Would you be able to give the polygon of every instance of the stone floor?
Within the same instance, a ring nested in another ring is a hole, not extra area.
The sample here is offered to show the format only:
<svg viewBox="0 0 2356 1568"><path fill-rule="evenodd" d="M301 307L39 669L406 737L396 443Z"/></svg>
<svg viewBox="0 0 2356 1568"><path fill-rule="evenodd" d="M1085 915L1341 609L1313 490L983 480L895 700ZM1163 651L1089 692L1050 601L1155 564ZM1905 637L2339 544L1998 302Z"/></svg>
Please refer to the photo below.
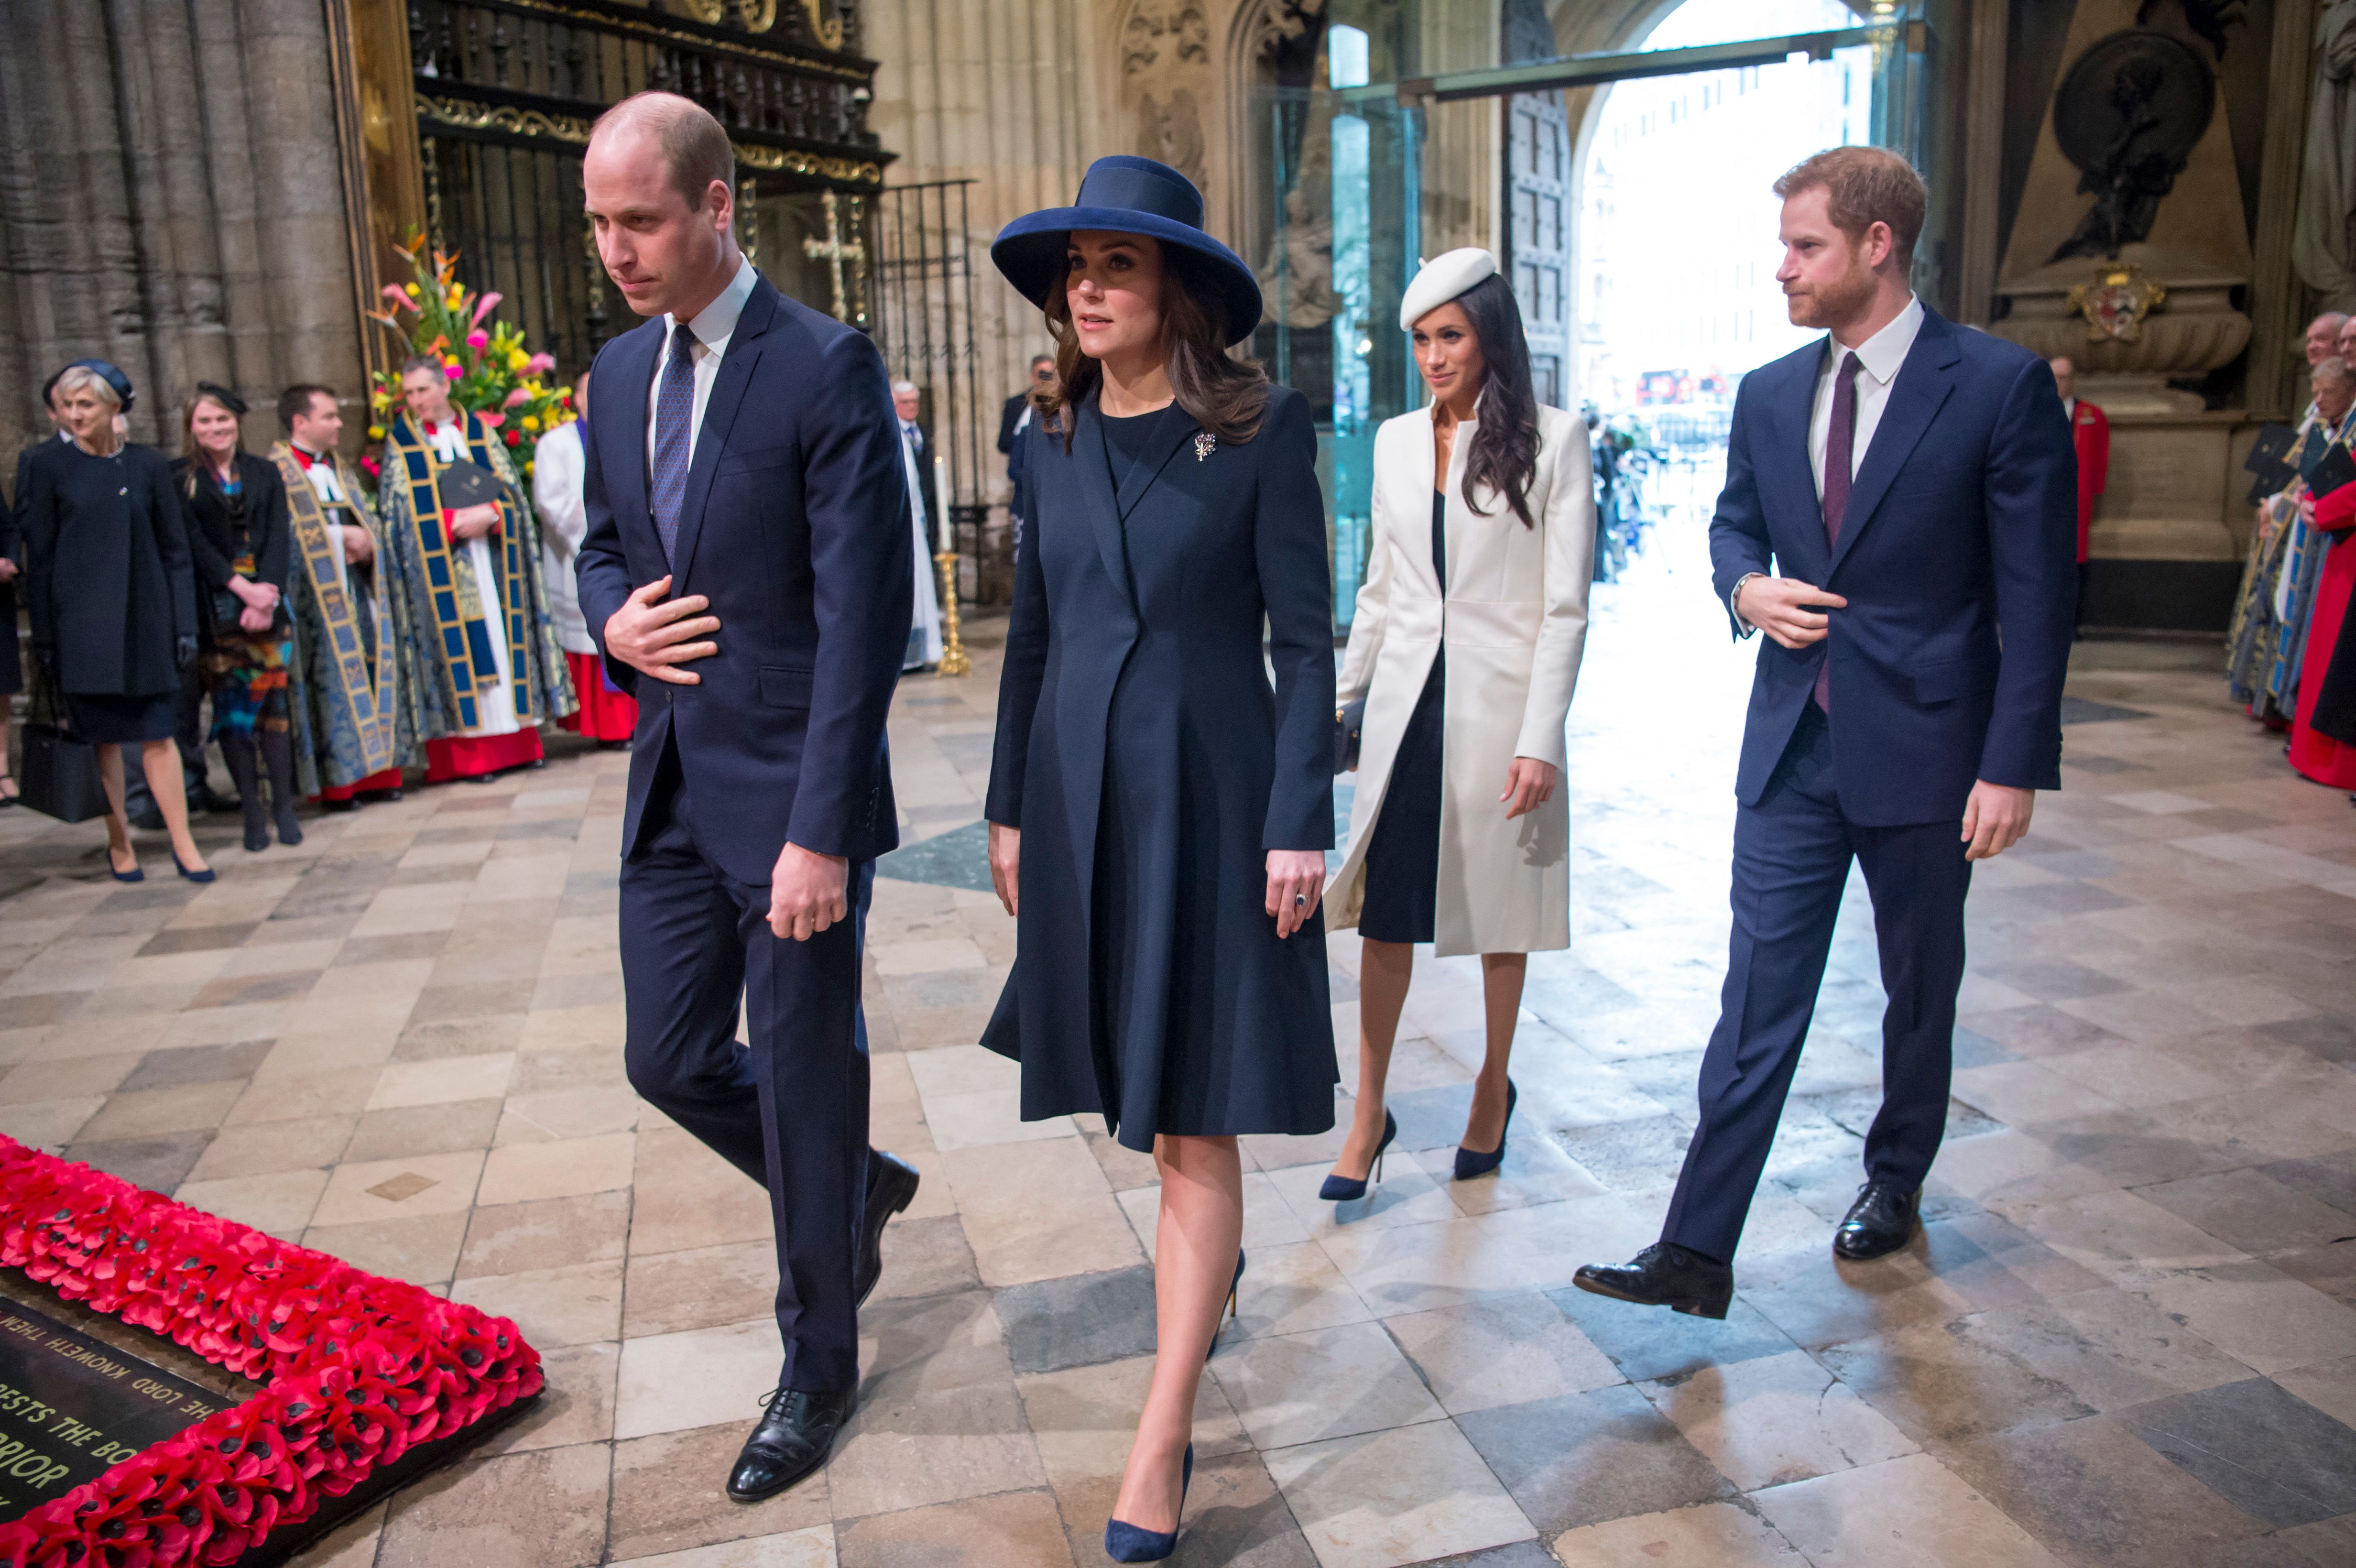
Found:
<svg viewBox="0 0 2356 1568"><path fill-rule="evenodd" d="M1916 1245L1875 1265L1836 1265L1826 1233L1851 1194L1878 1080L1870 912L1854 888L1808 1056L1747 1237L1734 1315L1719 1325L1644 1311L1569 1289L1580 1261L1622 1258L1653 1237L1692 1116L1692 1081L1720 975L1732 751L1750 650L1728 645L1688 531L1602 592L1573 724L1576 945L1533 960L1516 1062L1522 1109L1498 1179L1446 1179L1479 1046L1471 965L1419 968L1394 1077L1404 1152L1370 1200L1335 1208L1314 1199L1333 1139L1250 1139L1242 1307L1201 1385L1198 1476L1180 1563L1366 1568L1411 1563L1722 1566L2356 1563L2356 810L2288 773L2277 746L2226 707L2211 650L2090 642L2077 659L2064 792L2041 798L2033 837L1979 873L1951 1130ZM540 773L317 821L302 848L247 857L215 820L216 886L157 880L126 890L105 880L96 829L0 813L0 1130L515 1318L545 1354L552 1391L539 1413L302 1557L304 1568L629 1564L687 1568L1092 1563L1149 1363L1151 1169L1086 1120L1021 1124L1011 1069L973 1044L1011 956L1012 927L975 883L999 627L982 622L976 677L905 686L893 731L911 850L877 884L869 961L877 1141L923 1169L922 1195L889 1234L883 1287L866 1313L864 1403L826 1476L758 1508L731 1506L717 1487L776 1364L767 1210L756 1189L634 1098L622 1080L614 869L626 758L571 752ZM1355 1040L1355 940L1332 944L1338 1034Z"/></svg>

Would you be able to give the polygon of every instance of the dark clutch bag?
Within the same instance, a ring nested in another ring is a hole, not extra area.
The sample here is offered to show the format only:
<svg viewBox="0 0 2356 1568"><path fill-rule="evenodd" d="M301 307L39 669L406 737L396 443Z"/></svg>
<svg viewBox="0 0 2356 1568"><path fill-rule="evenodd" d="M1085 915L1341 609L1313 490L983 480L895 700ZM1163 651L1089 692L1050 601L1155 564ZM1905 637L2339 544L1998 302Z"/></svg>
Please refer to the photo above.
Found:
<svg viewBox="0 0 2356 1568"><path fill-rule="evenodd" d="M212 624L216 629L236 628L245 604L237 595L227 590L216 590L212 595L211 607Z"/></svg>
<svg viewBox="0 0 2356 1568"><path fill-rule="evenodd" d="M1337 774L1355 769L1359 765L1365 700L1362 696L1336 709L1334 744L1334 771Z"/></svg>
<svg viewBox="0 0 2356 1568"><path fill-rule="evenodd" d="M108 809L93 747L57 723L27 722L21 733L20 799L27 807L69 824L97 818Z"/></svg>

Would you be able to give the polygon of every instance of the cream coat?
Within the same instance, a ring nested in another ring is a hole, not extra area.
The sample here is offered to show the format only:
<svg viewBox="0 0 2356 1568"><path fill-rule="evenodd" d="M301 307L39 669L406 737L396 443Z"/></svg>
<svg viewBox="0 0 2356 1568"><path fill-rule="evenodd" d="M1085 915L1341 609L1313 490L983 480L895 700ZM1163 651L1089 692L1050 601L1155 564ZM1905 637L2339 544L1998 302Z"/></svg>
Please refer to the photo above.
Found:
<svg viewBox="0 0 2356 1568"><path fill-rule="evenodd" d="M1582 655L1596 530L1590 445L1584 425L1567 411L1539 407L1540 446L1528 501L1537 527L1526 528L1499 496L1478 490L1483 517L1464 503L1462 477L1475 423L1462 422L1453 442L1443 525L1449 578L1444 599L1431 565L1430 527L1434 469L1433 425L1429 409L1387 420L1376 435L1368 576L1359 594L1338 692L1341 702L1367 698L1347 852L1326 889L1329 928L1355 927L1363 905L1365 853L1403 734L1441 642L1446 645L1443 783L1435 943L1439 955L1543 951L1569 945L1567 790L1533 812L1509 821L1500 797L1517 755L1566 767L1566 721Z"/></svg>

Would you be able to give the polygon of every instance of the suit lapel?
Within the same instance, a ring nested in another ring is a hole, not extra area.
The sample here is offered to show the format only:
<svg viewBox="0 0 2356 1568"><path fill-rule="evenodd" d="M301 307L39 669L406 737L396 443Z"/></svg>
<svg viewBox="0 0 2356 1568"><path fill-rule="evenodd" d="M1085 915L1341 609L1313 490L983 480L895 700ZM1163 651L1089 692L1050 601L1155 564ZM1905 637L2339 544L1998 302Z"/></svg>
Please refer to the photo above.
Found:
<svg viewBox="0 0 2356 1568"><path fill-rule="evenodd" d="M1121 530L1121 516L1110 480L1108 451L1096 401L1092 397L1085 406L1072 412L1077 422L1070 453L1063 459L1074 464L1084 502L1084 508L1108 576L1133 612L1135 604Z"/></svg>
<svg viewBox="0 0 2356 1568"><path fill-rule="evenodd" d="M1119 517L1125 521L1143 496L1151 489L1173 455L1200 432L1201 427L1193 421L1179 417L1164 421L1154 442L1122 480L1116 497Z"/></svg>
<svg viewBox="0 0 2356 1568"><path fill-rule="evenodd" d="M748 297L721 361L697 437L680 511L679 533L674 551L675 592L683 587L692 564L716 465L724 454L728 436L762 353L762 339L773 318L776 295L773 286L762 278Z"/></svg>
<svg viewBox="0 0 2356 1568"><path fill-rule="evenodd" d="M650 396L657 345L661 333L642 328L626 336L616 347L616 388L630 394L627 405L609 410L602 400L591 417L603 419L616 442L628 455L619 466L627 478L621 494L626 517L631 517L652 532L649 496L650 482L646 436L646 412Z"/></svg>
<svg viewBox="0 0 2356 1568"><path fill-rule="evenodd" d="M1818 355L1803 359L1792 372L1795 384L1781 396L1770 395L1765 400L1772 421L1769 454L1781 472L1775 483L1794 498L1794 510L1802 521L1792 532L1798 547L1783 564L1785 573L1820 584L1828 573L1828 548L1810 447L1815 402L1823 363L1822 355L1832 340L1824 339ZM1777 553L1783 556L1783 540L1777 539Z"/></svg>
<svg viewBox="0 0 2356 1568"><path fill-rule="evenodd" d="M1954 389L1952 368L1959 357L1954 347L1953 327L1925 308L1922 324L1895 381L1856 476L1838 542L1832 550L1831 570L1835 572L1873 519L1879 507L1903 464Z"/></svg>

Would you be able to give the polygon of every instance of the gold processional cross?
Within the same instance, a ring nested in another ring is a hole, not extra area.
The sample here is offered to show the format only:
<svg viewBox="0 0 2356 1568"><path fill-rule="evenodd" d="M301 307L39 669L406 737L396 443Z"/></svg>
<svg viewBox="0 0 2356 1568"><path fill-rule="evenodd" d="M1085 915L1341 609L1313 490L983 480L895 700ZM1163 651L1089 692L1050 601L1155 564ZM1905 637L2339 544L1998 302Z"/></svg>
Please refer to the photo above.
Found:
<svg viewBox="0 0 2356 1568"><path fill-rule="evenodd" d="M821 193L821 205L825 221L826 238L809 237L802 241L806 256L829 262L832 313L841 322L851 323L845 284L845 261L862 267L867 256L862 242L856 237L847 240L842 237L836 193L830 190Z"/></svg>

